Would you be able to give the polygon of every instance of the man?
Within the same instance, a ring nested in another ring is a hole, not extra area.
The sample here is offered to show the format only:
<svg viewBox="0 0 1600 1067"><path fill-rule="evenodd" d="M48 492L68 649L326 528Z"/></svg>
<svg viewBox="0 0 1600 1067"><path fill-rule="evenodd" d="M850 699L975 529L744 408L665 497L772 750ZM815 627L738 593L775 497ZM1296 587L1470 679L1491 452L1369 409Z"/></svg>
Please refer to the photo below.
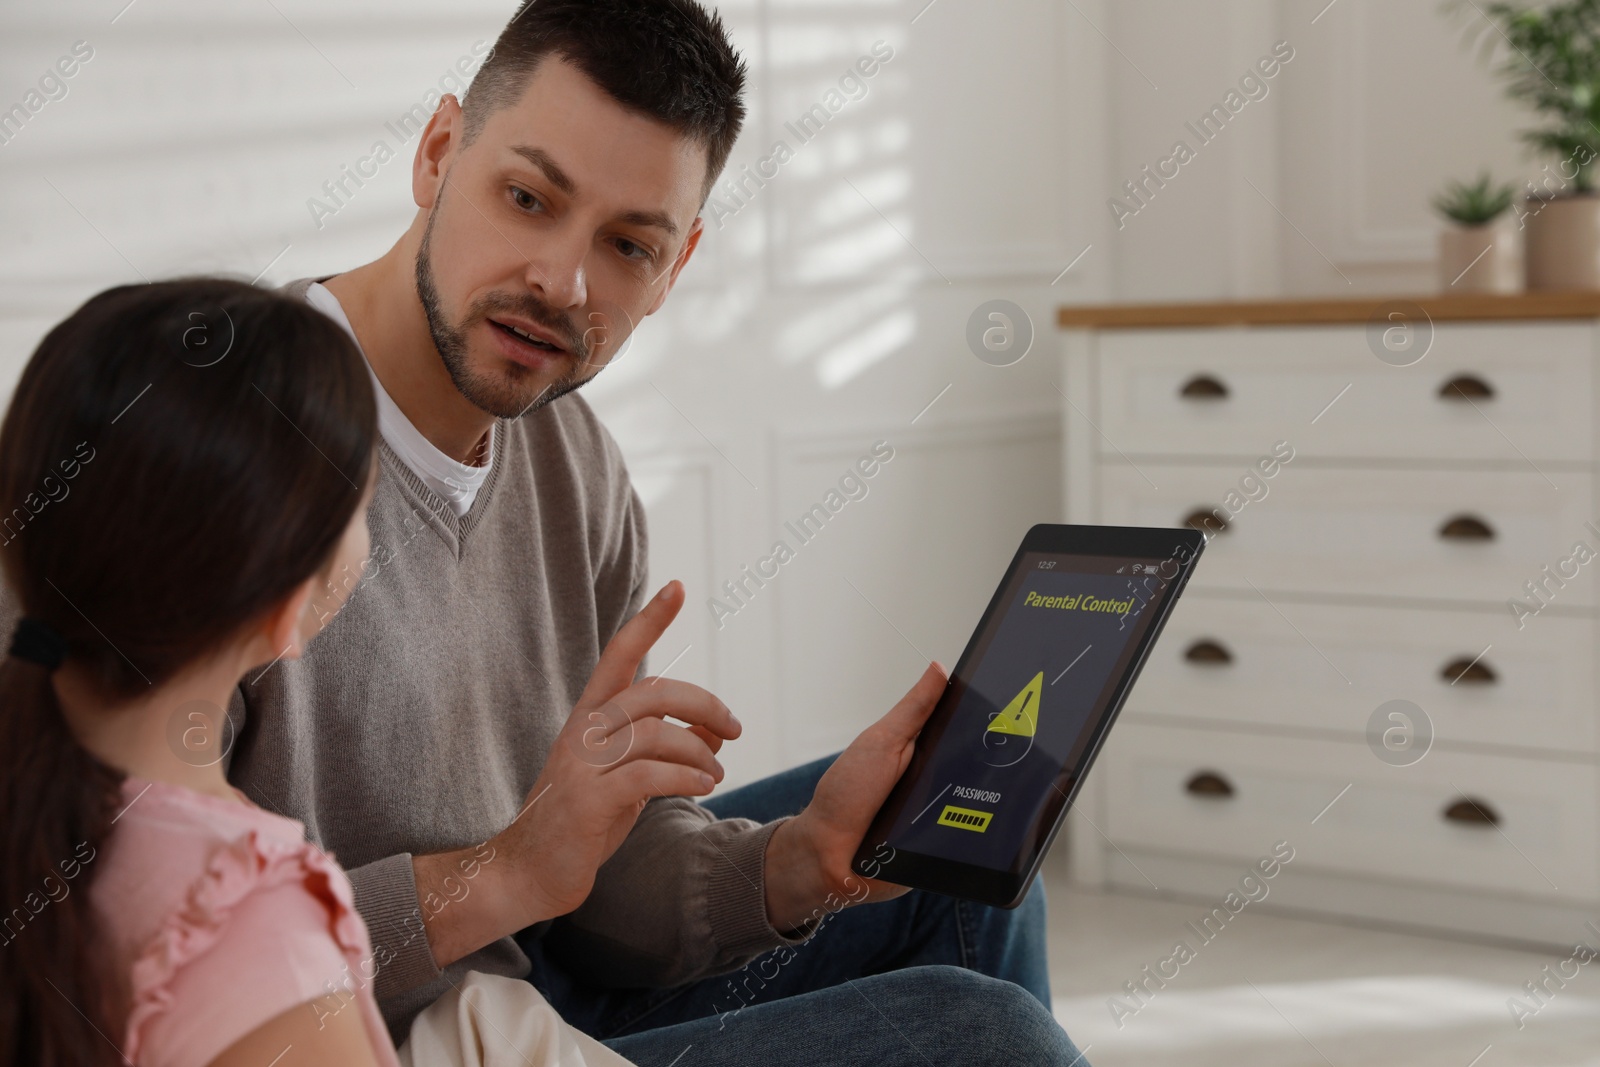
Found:
<svg viewBox="0 0 1600 1067"><path fill-rule="evenodd" d="M232 780L261 804L295 817L348 868L375 946L372 966L351 982L373 982L397 1041L417 1013L470 969L530 978L565 1018L641 1064L1017 1062L1070 1064L1078 1055L1048 1014L1040 896L1012 914L911 893L853 876L849 863L946 681L933 664L901 702L838 757L697 806L722 774L715 752L741 732L730 711L705 690L674 679L637 679L645 655L684 601L677 582L647 600L644 515L613 441L574 391L601 371L637 323L660 307L703 236L700 211L741 127L745 70L719 21L690 0L533 0L507 26L462 104L446 96L423 134L413 165L414 223L381 259L332 278L290 287L352 331L373 372L384 442L370 521L374 551L353 600L301 660L278 663L242 685L232 711L245 722L229 768Z"/></svg>

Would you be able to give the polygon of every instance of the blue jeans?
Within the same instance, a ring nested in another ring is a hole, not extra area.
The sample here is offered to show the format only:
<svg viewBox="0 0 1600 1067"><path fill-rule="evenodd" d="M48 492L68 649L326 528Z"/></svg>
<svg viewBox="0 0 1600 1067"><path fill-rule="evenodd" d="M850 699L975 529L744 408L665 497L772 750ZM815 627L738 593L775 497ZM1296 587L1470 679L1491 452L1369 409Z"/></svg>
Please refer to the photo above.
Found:
<svg viewBox="0 0 1600 1067"><path fill-rule="evenodd" d="M530 979L565 1019L643 1067L781 1067L824 1063L844 1067L1016 1064L1086 1067L1076 1049L1050 1014L1043 888L1037 881L1019 909L1007 911L917 891L883 903L859 906L836 913L803 946L759 958L737 972L671 989L603 990L584 987L544 955L537 939L519 939L533 963ZM719 817L743 817L765 822L797 813L808 803L831 756L716 797L705 803Z"/></svg>

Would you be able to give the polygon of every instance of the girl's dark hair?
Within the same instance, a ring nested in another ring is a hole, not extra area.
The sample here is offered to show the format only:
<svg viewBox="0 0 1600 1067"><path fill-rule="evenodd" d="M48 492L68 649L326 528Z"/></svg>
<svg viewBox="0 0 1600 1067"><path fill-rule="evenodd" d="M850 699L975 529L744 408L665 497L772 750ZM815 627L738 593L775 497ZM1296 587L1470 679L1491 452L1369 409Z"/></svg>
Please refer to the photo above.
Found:
<svg viewBox="0 0 1600 1067"><path fill-rule="evenodd" d="M301 301L231 280L195 279L113 288L93 298L48 334L25 367L0 430L0 564L13 601L64 639L66 658L108 703L135 698L221 646L282 601L331 559L373 473L376 405L362 356L342 328ZM95 930L87 889L118 806L122 776L83 750L68 727L46 668L8 656L0 671L0 1066L121 1063L120 1039L107 1017L114 983L105 966L113 948Z"/></svg>

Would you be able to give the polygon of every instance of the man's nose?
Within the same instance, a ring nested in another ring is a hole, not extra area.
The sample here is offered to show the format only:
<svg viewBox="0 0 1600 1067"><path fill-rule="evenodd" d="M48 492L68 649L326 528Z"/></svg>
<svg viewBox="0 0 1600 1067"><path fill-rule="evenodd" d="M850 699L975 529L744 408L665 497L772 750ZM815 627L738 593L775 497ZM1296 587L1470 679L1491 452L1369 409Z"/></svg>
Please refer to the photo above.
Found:
<svg viewBox="0 0 1600 1067"><path fill-rule="evenodd" d="M553 307L566 309L581 308L587 301L586 257L589 246L587 238L575 232L550 232L531 256L525 278L529 289Z"/></svg>

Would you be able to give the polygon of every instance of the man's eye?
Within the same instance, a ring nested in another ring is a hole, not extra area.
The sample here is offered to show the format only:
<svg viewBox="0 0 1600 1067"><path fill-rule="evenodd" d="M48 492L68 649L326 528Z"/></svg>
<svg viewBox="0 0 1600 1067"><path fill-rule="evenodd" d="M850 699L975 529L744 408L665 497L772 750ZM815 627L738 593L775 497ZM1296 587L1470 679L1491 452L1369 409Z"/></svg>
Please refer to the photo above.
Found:
<svg viewBox="0 0 1600 1067"><path fill-rule="evenodd" d="M540 206L540 201L532 194L522 189L513 187L511 191L514 203L520 208L527 210L531 210Z"/></svg>
<svg viewBox="0 0 1600 1067"><path fill-rule="evenodd" d="M649 250L625 238L620 238L616 243L616 247L626 258L642 260L651 258L651 254Z"/></svg>

